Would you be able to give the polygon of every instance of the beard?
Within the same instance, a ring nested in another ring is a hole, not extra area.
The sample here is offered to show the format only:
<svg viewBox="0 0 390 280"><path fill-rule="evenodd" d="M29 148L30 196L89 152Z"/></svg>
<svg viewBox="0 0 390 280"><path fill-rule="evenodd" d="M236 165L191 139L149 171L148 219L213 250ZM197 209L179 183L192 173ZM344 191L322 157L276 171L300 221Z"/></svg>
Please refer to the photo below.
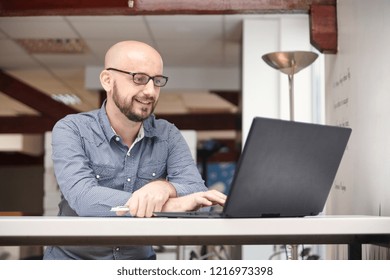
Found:
<svg viewBox="0 0 390 280"><path fill-rule="evenodd" d="M157 104L157 101L153 98L147 98L147 99L135 96L132 97L131 102L130 104L126 104L125 100L124 99L120 99L117 86L115 82L114 84L113 91L113 100L116 105L121 112L123 114L131 121L138 122L142 122L146 119L153 113L155 108ZM136 99L150 102L153 104L151 109L149 113L148 111L149 109L145 107L141 107L141 113L137 113L134 104L140 102Z"/></svg>

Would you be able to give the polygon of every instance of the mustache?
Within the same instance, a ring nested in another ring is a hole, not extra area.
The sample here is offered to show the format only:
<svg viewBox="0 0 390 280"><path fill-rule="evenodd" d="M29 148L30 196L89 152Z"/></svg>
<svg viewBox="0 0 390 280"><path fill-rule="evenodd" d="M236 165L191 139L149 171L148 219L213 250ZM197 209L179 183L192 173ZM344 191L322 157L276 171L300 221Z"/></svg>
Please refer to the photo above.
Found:
<svg viewBox="0 0 390 280"><path fill-rule="evenodd" d="M142 102L150 102L155 103L156 99L157 98L151 97L139 96L135 96L134 95L133 100L136 100Z"/></svg>

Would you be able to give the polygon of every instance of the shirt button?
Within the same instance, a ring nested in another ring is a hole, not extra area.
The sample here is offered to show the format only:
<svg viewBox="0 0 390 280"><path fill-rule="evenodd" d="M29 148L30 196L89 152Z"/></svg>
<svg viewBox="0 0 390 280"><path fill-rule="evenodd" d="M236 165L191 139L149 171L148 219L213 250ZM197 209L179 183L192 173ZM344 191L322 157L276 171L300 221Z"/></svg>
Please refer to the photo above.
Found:
<svg viewBox="0 0 390 280"><path fill-rule="evenodd" d="M116 247L115 250L118 251L121 249L118 247Z"/></svg>
<svg viewBox="0 0 390 280"><path fill-rule="evenodd" d="M115 139L116 141L120 141L120 137L116 137Z"/></svg>
<svg viewBox="0 0 390 280"><path fill-rule="evenodd" d="M99 179L100 177L100 175L96 175L96 178Z"/></svg>
<svg viewBox="0 0 390 280"><path fill-rule="evenodd" d="M155 175L156 177L156 173L152 173L153 178Z"/></svg>
<svg viewBox="0 0 390 280"><path fill-rule="evenodd" d="M127 181L130 182L132 180L129 178L127 178Z"/></svg>

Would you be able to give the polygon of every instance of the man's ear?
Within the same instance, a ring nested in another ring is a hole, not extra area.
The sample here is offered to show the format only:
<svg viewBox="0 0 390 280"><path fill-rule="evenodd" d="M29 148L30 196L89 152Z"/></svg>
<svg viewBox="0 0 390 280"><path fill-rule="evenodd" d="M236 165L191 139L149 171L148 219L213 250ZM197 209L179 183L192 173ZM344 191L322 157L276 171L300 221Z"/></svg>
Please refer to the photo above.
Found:
<svg viewBox="0 0 390 280"><path fill-rule="evenodd" d="M103 70L100 74L100 81L102 86L105 90L106 92L110 92L112 87L112 80L111 73L107 70Z"/></svg>

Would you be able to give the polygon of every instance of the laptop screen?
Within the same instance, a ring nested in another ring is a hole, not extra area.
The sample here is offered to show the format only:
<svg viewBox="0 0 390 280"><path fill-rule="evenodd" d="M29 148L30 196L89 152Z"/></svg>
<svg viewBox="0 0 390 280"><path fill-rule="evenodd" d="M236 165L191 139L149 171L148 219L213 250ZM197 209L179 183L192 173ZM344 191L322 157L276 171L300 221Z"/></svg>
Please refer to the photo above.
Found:
<svg viewBox="0 0 390 280"><path fill-rule="evenodd" d="M351 133L351 129L339 127L256 117L253 121L242 153L238 163L224 210L224 214L229 217L294 217L316 215L322 212L331 188Z"/></svg>

